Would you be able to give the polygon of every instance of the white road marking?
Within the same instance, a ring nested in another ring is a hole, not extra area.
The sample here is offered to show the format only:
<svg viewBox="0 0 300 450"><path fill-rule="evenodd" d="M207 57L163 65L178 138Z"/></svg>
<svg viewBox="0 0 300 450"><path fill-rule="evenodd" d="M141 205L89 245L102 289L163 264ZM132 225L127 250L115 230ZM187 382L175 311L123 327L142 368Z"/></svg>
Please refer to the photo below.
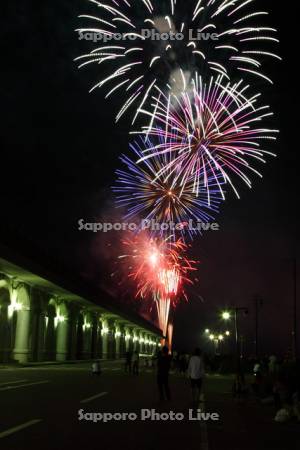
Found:
<svg viewBox="0 0 300 450"><path fill-rule="evenodd" d="M0 386L9 385L21 383L27 382L29 380L23 379L25 380L9 381L0 383Z"/></svg>
<svg viewBox="0 0 300 450"><path fill-rule="evenodd" d="M42 419L35 419L15 427L9 429L5 431L0 433L0 439L6 437L22 430L29 427L34 425L42 421Z"/></svg>
<svg viewBox="0 0 300 450"><path fill-rule="evenodd" d="M38 382L30 383L14 386L8 386L0 388L0 391L4 391L26 387L38 385L50 383L49 382L47 379L46 381L42 381Z"/></svg>
<svg viewBox="0 0 300 450"><path fill-rule="evenodd" d="M83 403L87 403L96 399L104 396L108 394L107 392L103 392L101 393L96 395L80 401L80 403L85 404Z"/></svg>
<svg viewBox="0 0 300 450"><path fill-rule="evenodd" d="M208 439L208 434L207 425L205 421L201 421L200 423L201 435L201 450L209 450ZM205 401L204 394L201 394L199 405L201 412L205 412Z"/></svg>

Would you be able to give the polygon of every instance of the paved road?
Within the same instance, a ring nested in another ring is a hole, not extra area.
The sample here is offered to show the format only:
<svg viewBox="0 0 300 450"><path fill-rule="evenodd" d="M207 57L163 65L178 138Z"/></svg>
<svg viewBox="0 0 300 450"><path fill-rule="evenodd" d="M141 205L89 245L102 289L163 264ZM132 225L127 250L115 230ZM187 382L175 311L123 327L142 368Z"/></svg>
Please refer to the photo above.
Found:
<svg viewBox="0 0 300 450"><path fill-rule="evenodd" d="M155 449L222 450L226 449L235 450L286 450L300 448L290 440L299 438L299 424L277 425L272 421L273 411L268 408L262 407L250 399L246 405L235 403L229 395L231 380L225 377L208 377L205 389L205 403L201 404L202 411L220 414L220 421L204 421L188 420L188 412L190 407L189 388L187 381L174 374L171 379L173 396L171 403L159 404L157 397L155 374L146 368L138 378L124 373L119 363L107 363L100 378L91 376L89 365L39 367L22 369L0 369L0 448L5 450L50 449L63 449L67 448L92 450L101 448L107 450L151 450ZM129 413L136 414L138 420L116 421L104 423L79 420L79 410L83 413ZM158 414L173 412L183 414L184 420L153 421L140 419L142 409L153 409Z"/></svg>

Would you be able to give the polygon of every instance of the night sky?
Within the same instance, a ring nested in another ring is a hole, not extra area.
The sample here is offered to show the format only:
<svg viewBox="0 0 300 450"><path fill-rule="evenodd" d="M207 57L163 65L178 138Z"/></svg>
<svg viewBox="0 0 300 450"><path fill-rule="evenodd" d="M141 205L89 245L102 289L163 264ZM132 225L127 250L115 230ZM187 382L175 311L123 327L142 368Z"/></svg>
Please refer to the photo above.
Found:
<svg viewBox="0 0 300 450"><path fill-rule="evenodd" d="M89 95L88 90L95 81L93 71L78 71L73 59L82 52L74 29L79 26L77 16L90 8L84 0L51 0L41 2L9 0L1 9L2 78L1 87L1 223L33 243L47 254L54 255L78 277L83 277L90 283L115 291L115 286L109 286L119 237L111 235L95 235L78 231L78 220L94 221L116 217L111 190L120 153L127 151L129 126L125 119L115 127L114 117L119 101L105 101L101 89ZM245 336L249 354L254 348L254 321L253 298L258 294L264 302L261 312L261 346L263 351L285 352L291 344L293 289L293 269L292 258L296 257L298 223L297 172L297 131L299 127L293 114L298 73L288 53L296 40L292 32L290 8L283 8L283 2L257 0L257 7L271 11L270 23L280 30L282 63L271 63L268 68L276 87L257 84L257 89L264 91L265 103L269 103L276 114L271 126L281 129L280 139L274 147L278 159L270 158L262 180L253 178L254 190L241 189L241 201L230 195L217 220L221 231L206 234L193 243L193 253L200 261L199 284L190 290L190 302L179 305L176 315L176 328L175 341L179 347L188 349L200 342L203 329L209 327L223 327L218 322L218 310L231 305L250 306L249 316L241 318L242 332Z"/></svg>

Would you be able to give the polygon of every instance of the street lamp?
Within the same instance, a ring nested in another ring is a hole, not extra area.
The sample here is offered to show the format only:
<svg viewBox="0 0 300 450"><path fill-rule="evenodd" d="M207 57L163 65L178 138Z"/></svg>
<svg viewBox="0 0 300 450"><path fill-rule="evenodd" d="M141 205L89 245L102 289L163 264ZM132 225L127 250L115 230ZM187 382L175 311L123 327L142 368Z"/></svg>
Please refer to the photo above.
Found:
<svg viewBox="0 0 300 450"><path fill-rule="evenodd" d="M231 319L231 313L228 311L224 311L222 314L222 315L223 320L227 320L226 321Z"/></svg>
<svg viewBox="0 0 300 450"><path fill-rule="evenodd" d="M241 352L239 343L239 339L238 318L238 314L239 312L243 312L248 315L248 308L244 307L234 307L229 310L231 311L224 311L222 314L222 318L226 321L231 319L233 313L234 317L235 325L235 331L236 351L236 355L237 373L240 374L241 370Z"/></svg>

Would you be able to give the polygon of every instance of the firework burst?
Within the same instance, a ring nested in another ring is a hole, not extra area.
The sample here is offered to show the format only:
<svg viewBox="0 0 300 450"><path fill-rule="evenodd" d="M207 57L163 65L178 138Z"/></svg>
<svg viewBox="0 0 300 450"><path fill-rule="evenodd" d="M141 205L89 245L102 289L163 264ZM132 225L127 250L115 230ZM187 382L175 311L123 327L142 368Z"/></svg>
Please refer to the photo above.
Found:
<svg viewBox="0 0 300 450"><path fill-rule="evenodd" d="M84 26L79 28L80 39L92 37L94 42L90 51L76 58L80 68L92 65L101 65L101 77L91 89L102 88L106 89L106 98L115 95L124 96L125 101L116 117L117 122L127 110L133 109L133 123L141 109L147 102L156 86L161 89L167 84L171 87L187 72L196 68L202 73L221 74L229 79L238 72L247 75L254 75L271 82L270 78L262 72L262 65L265 58L280 59L278 55L269 51L269 44L277 44L276 32L274 28L257 25L257 21L264 18L268 13L264 11L252 11L253 0L199 0L184 2L173 0L125 0L100 2L95 0L89 0L92 5L91 14L81 15L80 20L85 21Z"/></svg>
<svg viewBox="0 0 300 450"><path fill-rule="evenodd" d="M156 179L171 173L175 174L175 182L179 182L181 187L192 186L191 192L199 194L204 185L208 193L211 185L217 185L222 198L225 199L225 193L222 184L229 184L239 198L238 192L233 181L233 177L242 179L248 186L252 186L248 173L254 173L262 178L261 173L254 167L254 163L266 163L265 156L274 154L260 147L263 141L276 140L277 130L256 126L264 119L273 116L269 106L261 106L257 105L260 94L247 98L246 93L250 86L243 86L243 80L235 84L224 84L221 75L217 79L211 78L209 83L204 83L202 77L196 74L189 87L179 95L170 94L166 95L160 90L154 100L154 112L150 112L144 109L142 112L151 118L149 126L143 128L144 135L152 137L159 137L164 141L143 151L143 157L138 160L138 164L167 155L169 159L167 163L156 172Z"/></svg>
<svg viewBox="0 0 300 450"><path fill-rule="evenodd" d="M189 260L186 255L188 247L181 238L175 242L171 236L165 239L151 237L147 232L143 232L123 241L125 253L118 258L126 267L128 273L128 277L136 282L137 288L136 297L146 298L153 298L153 293L160 298L164 298L169 297L174 305L180 297L186 298L185 290L184 288L186 284L192 284L191 275L196 269L196 261Z"/></svg>
<svg viewBox="0 0 300 450"><path fill-rule="evenodd" d="M121 160L126 167L126 171L120 170L116 172L118 177L116 185L113 189L116 195L117 206L126 208L125 220L142 217L145 225L153 220L160 229L155 231L164 235L169 234L171 223L184 235L187 231L191 237L198 232L201 232L200 228L186 226L190 221L207 223L214 219L213 214L217 213L222 200L220 195L219 186L223 180L216 180L214 175L206 168L208 188L203 184L193 196L193 187L192 182L186 184L181 182L176 170L164 171L164 167L170 166L172 154L161 154L156 157L137 164L135 160L143 158L143 152L150 148L154 148L154 141L146 138L141 138L130 146L136 159L134 160L122 154ZM165 140L160 136L158 142L164 146ZM165 172L160 176L156 175L162 171ZM164 226L168 227L167 231Z"/></svg>
<svg viewBox="0 0 300 450"><path fill-rule="evenodd" d="M132 238L124 240L123 243L127 253L118 257L126 266L129 278L135 281L137 288L136 297L153 301L156 306L159 324L164 336L166 336L169 317L171 307L175 307L177 303L182 297L187 300L185 289L185 284L193 284L191 277L192 273L196 271L196 266L197 262L187 258L186 253L188 248L181 238L175 242L171 237L167 239L154 238L145 233L140 233Z"/></svg>

